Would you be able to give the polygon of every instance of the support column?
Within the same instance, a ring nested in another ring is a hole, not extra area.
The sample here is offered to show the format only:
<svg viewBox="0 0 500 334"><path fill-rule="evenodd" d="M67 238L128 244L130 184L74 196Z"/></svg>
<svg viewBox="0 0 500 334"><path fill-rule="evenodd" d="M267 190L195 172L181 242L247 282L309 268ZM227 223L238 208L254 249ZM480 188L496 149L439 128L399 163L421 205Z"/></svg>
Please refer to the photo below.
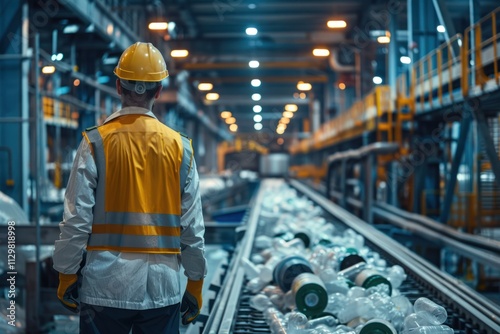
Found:
<svg viewBox="0 0 500 334"><path fill-rule="evenodd" d="M375 172L375 159L372 154L368 154L364 162L365 186L364 196L363 201L363 220L370 224L373 223L373 213L372 211L373 205Z"/></svg>
<svg viewBox="0 0 500 334"><path fill-rule="evenodd" d="M413 37L410 34L410 42L416 42L415 46L418 51L418 54L413 53L412 61L415 62L433 50L439 45L436 28L438 24L437 16L433 7L432 0L413 0L411 3L411 22L412 26L411 29Z"/></svg>

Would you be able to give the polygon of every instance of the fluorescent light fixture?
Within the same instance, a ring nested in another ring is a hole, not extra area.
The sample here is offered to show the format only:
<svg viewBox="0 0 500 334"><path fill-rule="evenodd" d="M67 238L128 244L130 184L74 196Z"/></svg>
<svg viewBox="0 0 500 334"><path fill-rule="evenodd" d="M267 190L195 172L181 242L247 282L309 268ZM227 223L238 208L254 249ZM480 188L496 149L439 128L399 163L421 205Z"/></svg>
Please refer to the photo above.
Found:
<svg viewBox="0 0 500 334"><path fill-rule="evenodd" d="M437 31L440 33L444 33L446 30L446 28L442 25L438 25L437 27Z"/></svg>
<svg viewBox="0 0 500 334"><path fill-rule="evenodd" d="M219 99L219 94L217 93L210 93L206 94L206 99L210 101L214 101Z"/></svg>
<svg viewBox="0 0 500 334"><path fill-rule="evenodd" d="M258 114L256 115L254 115L253 120L258 123L262 121L262 116Z"/></svg>
<svg viewBox="0 0 500 334"><path fill-rule="evenodd" d="M390 36L380 36L378 37L377 38L377 42L381 44L386 44L390 43Z"/></svg>
<svg viewBox="0 0 500 334"><path fill-rule="evenodd" d="M251 85L254 87L259 87L261 85L261 81L258 79L252 79L251 81Z"/></svg>
<svg viewBox="0 0 500 334"><path fill-rule="evenodd" d="M383 81L381 77L377 76L373 77L373 83L378 85L379 84L383 83L381 82Z"/></svg>
<svg viewBox="0 0 500 334"><path fill-rule="evenodd" d="M304 81L299 81L297 85L297 89L303 91L308 91L312 89L312 85L310 83L302 82Z"/></svg>
<svg viewBox="0 0 500 334"><path fill-rule="evenodd" d="M213 84L211 83L199 83L198 85L198 89L201 91L209 91L213 89Z"/></svg>
<svg viewBox="0 0 500 334"><path fill-rule="evenodd" d="M327 22L327 26L330 28L335 29L344 28L347 26L346 21L342 20L330 20Z"/></svg>
<svg viewBox="0 0 500 334"><path fill-rule="evenodd" d="M253 93L251 98L253 99L251 100L257 101L261 100L261 95L257 93Z"/></svg>
<svg viewBox="0 0 500 334"><path fill-rule="evenodd" d="M341 90L345 90L346 86L345 83L342 82L338 84L339 89Z"/></svg>
<svg viewBox="0 0 500 334"><path fill-rule="evenodd" d="M42 69L42 73L46 74L50 74L54 73L56 69L55 66L50 65L48 66L44 66Z"/></svg>
<svg viewBox="0 0 500 334"><path fill-rule="evenodd" d="M286 110L284 111L296 112L298 110L298 106L295 104L287 104L288 105L285 105L284 109Z"/></svg>
<svg viewBox="0 0 500 334"><path fill-rule="evenodd" d="M221 118L226 119L232 116L232 113L229 111L222 111L221 114Z"/></svg>
<svg viewBox="0 0 500 334"><path fill-rule="evenodd" d="M247 35L253 36L257 34L258 32L257 28L253 27L247 27L245 31Z"/></svg>
<svg viewBox="0 0 500 334"><path fill-rule="evenodd" d="M226 124L232 124L236 123L236 121L235 117L229 117L225 119Z"/></svg>
<svg viewBox="0 0 500 334"><path fill-rule="evenodd" d="M285 117L283 117L281 118L279 123L285 124L286 125L290 123L290 119Z"/></svg>
<svg viewBox="0 0 500 334"><path fill-rule="evenodd" d="M172 50L170 54L172 58L173 57L179 58L182 57L187 57L189 53L188 50L184 49L179 49L177 50Z"/></svg>
<svg viewBox="0 0 500 334"><path fill-rule="evenodd" d="M330 55L330 51L327 49L319 48L315 48L317 49L313 49L313 55L317 57L325 57Z"/></svg>
<svg viewBox="0 0 500 334"><path fill-rule="evenodd" d="M65 34L70 34L75 33L79 30L79 26L75 24L71 24L64 27L63 32Z"/></svg>
<svg viewBox="0 0 500 334"><path fill-rule="evenodd" d="M411 62L411 58L407 56L401 56L400 59L401 63L406 64L410 64Z"/></svg>
<svg viewBox="0 0 500 334"><path fill-rule="evenodd" d="M262 107L259 105L254 105L253 107L253 111L256 113L260 113L262 111Z"/></svg>
<svg viewBox="0 0 500 334"><path fill-rule="evenodd" d="M148 26L149 30L167 30L168 28L168 22L162 21L164 22L150 22Z"/></svg>
<svg viewBox="0 0 500 334"><path fill-rule="evenodd" d="M258 131L262 129L263 127L264 126L260 123L255 123L254 125L254 129Z"/></svg>
<svg viewBox="0 0 500 334"><path fill-rule="evenodd" d="M251 60L250 62L249 60L249 64L248 62L250 68L258 68L260 64L259 61L255 60Z"/></svg>
<svg viewBox="0 0 500 334"><path fill-rule="evenodd" d="M232 132L236 132L238 128L237 124L232 124L229 126L229 130Z"/></svg>
<svg viewBox="0 0 500 334"><path fill-rule="evenodd" d="M293 112L288 111L284 111L282 114L284 118L292 118L294 114Z"/></svg>

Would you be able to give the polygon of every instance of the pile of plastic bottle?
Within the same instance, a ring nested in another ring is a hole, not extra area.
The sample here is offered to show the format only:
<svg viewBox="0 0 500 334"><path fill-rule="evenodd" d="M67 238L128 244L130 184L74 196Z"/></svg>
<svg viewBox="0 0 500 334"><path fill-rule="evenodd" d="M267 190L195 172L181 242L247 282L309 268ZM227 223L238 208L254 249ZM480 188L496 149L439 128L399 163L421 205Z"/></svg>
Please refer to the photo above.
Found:
<svg viewBox="0 0 500 334"><path fill-rule="evenodd" d="M260 221L267 233L257 236L254 241L254 253L250 259L242 258L241 262L248 280L247 287L253 294L250 301L250 306L262 312L272 333L289 334L369 334L418 334L454 334L453 329L444 324L447 318L446 309L427 298L419 298L413 304L398 289L406 278L405 270L399 265L389 266L378 254L364 245L364 238L353 230L337 231L334 225L322 217L322 209L306 198L299 197L294 190L287 186L267 193L262 202Z"/></svg>

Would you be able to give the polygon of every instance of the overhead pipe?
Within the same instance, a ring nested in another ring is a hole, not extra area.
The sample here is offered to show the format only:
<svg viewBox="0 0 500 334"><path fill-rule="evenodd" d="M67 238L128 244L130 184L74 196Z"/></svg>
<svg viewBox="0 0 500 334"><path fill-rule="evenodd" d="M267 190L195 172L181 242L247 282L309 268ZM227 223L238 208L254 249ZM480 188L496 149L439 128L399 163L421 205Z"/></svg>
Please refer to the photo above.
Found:
<svg viewBox="0 0 500 334"><path fill-rule="evenodd" d="M344 65L340 63L338 59L339 55L339 49L337 48L333 50L332 51L330 57L328 58L329 62L329 64L332 70L338 72L355 72L356 70L356 66L354 65Z"/></svg>

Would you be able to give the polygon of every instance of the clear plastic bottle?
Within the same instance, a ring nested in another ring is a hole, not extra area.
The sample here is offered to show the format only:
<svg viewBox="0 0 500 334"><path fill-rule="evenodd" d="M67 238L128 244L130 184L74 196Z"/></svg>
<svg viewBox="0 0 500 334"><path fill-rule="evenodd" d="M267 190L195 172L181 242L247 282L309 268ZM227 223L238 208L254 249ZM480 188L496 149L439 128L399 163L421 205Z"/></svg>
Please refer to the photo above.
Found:
<svg viewBox="0 0 500 334"><path fill-rule="evenodd" d="M246 276L248 280L250 280L256 277L259 277L260 273L260 271L258 267L247 258L243 257L242 257L240 261L241 265L243 268L245 272L245 276Z"/></svg>
<svg viewBox="0 0 500 334"><path fill-rule="evenodd" d="M266 295L262 294L258 294L256 295L251 297L250 302L250 306L255 309L262 312L272 306L272 304L270 300Z"/></svg>
<svg viewBox="0 0 500 334"><path fill-rule="evenodd" d="M375 313L375 308L371 300L365 297L361 297L353 300L347 303L343 309L341 309L337 315L339 322L345 324L357 317L363 316L365 318L371 318Z"/></svg>
<svg viewBox="0 0 500 334"><path fill-rule="evenodd" d="M429 326L424 326L401 332L404 334L454 334L454 330L448 326L444 325L433 325Z"/></svg>
<svg viewBox="0 0 500 334"><path fill-rule="evenodd" d="M333 294L329 294L328 301L328 303L325 309L325 312L331 313L336 315L337 314L344 308L347 301L347 299L346 295L339 293L331 293Z"/></svg>
<svg viewBox="0 0 500 334"><path fill-rule="evenodd" d="M415 312L427 312L430 316L430 320L433 324L437 325L442 324L447 320L447 312L445 308L437 304L431 300L422 296L421 298L417 299L414 304L414 308Z"/></svg>
<svg viewBox="0 0 500 334"><path fill-rule="evenodd" d="M386 270L386 275L387 279L391 282L391 284L394 289L398 289L407 277L406 273L402 267L398 265L394 265Z"/></svg>
<svg viewBox="0 0 500 334"><path fill-rule="evenodd" d="M338 324L338 320L334 317L330 315L326 315L328 316L325 316L309 320L307 324L307 328L314 328L318 327L322 325L330 327L336 326Z"/></svg>
<svg viewBox="0 0 500 334"><path fill-rule="evenodd" d="M431 321L426 313L422 312L417 312L409 315L404 319L404 324L403 326L404 330L411 330L422 326L426 326L433 325L432 321Z"/></svg>

